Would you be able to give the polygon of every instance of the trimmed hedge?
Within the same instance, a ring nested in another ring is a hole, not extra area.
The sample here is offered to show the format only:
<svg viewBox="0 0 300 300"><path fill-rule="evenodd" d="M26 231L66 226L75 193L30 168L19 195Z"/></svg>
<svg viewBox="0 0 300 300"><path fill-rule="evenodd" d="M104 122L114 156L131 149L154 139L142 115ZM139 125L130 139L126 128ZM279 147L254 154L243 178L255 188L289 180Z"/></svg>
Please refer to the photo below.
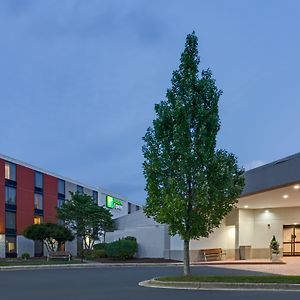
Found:
<svg viewBox="0 0 300 300"><path fill-rule="evenodd" d="M84 250L84 253L83 254L85 259L90 260L95 260L95 259L107 257L106 252L104 249L94 249L92 250Z"/></svg>
<svg viewBox="0 0 300 300"><path fill-rule="evenodd" d="M126 240L131 240L136 242L136 240L137 242L136 237L131 236L127 236L123 239Z"/></svg>
<svg viewBox="0 0 300 300"><path fill-rule="evenodd" d="M99 244L95 244L93 247L93 249L100 250L105 250L108 244L106 243L97 243Z"/></svg>
<svg viewBox="0 0 300 300"><path fill-rule="evenodd" d="M134 258L133 257L137 251L138 247L136 240L128 239L123 239L111 243L106 245L106 250L107 256L116 259L121 259L125 260L127 259Z"/></svg>

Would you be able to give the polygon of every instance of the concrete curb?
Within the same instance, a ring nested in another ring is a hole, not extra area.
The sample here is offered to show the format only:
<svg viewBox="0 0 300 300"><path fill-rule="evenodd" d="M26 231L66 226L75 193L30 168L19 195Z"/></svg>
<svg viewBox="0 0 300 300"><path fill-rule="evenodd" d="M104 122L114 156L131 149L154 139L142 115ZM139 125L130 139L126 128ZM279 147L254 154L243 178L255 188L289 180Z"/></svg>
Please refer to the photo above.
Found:
<svg viewBox="0 0 300 300"><path fill-rule="evenodd" d="M226 290L249 291L254 291L252 290L261 291L283 291L300 292L300 284L292 284L270 283L234 283L212 282L169 282L159 281L154 278L149 280L143 281L139 283L139 286L144 287L160 288L175 289L198 290Z"/></svg>
<svg viewBox="0 0 300 300"><path fill-rule="evenodd" d="M15 266L0 266L0 271L4 271L25 270L32 270L63 269L87 269L98 268L121 267L175 267L180 266L183 264L181 263L122 263L124 264L118 263L111 263L113 264L107 263L88 263L84 264L72 264L68 265L64 264L50 265L37 265Z"/></svg>

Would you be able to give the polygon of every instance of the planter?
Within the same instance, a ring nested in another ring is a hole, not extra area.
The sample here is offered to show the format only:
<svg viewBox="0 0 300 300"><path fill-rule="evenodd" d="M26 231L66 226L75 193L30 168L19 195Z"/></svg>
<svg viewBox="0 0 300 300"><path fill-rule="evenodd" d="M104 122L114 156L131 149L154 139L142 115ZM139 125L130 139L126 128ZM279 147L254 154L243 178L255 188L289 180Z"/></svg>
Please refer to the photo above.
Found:
<svg viewBox="0 0 300 300"><path fill-rule="evenodd" d="M281 259L280 258L280 254L278 253L272 253L271 251L271 256L270 257L271 261L280 261Z"/></svg>

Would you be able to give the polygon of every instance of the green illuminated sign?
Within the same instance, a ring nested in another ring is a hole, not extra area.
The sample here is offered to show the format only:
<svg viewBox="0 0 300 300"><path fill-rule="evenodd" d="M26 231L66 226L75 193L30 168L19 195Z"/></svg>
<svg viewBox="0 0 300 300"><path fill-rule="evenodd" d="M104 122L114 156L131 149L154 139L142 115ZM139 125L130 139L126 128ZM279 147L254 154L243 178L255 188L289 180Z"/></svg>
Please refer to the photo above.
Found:
<svg viewBox="0 0 300 300"><path fill-rule="evenodd" d="M111 196L107 195L106 198L106 207L112 209L117 209L121 210L123 206L123 202L114 198Z"/></svg>

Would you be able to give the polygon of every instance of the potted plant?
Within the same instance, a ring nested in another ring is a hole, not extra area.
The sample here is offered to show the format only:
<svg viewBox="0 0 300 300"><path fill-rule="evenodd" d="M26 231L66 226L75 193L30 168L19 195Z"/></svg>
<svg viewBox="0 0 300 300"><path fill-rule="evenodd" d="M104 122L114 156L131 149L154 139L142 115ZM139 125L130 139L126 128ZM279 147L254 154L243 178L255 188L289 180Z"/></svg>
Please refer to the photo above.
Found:
<svg viewBox="0 0 300 300"><path fill-rule="evenodd" d="M279 248L280 244L278 242L275 237L275 236L274 234L270 242L270 251L271 257L270 257L272 261L280 259L279 258L278 256L280 252Z"/></svg>

